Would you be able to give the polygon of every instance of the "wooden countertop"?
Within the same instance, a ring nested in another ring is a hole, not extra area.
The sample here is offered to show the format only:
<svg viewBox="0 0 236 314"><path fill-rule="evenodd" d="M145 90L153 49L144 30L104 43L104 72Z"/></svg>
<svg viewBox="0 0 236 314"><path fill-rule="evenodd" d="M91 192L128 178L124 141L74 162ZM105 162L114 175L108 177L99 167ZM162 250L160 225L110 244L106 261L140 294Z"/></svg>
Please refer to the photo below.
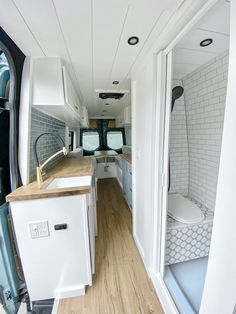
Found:
<svg viewBox="0 0 236 314"><path fill-rule="evenodd" d="M69 156L64 159L53 168L47 171L47 178L40 187L36 181L24 186L20 187L8 195L7 194L6 201L8 202L24 200L36 199L54 197L67 196L79 194L86 194L90 192L91 186L70 187L64 188L47 189L43 188L54 178L63 177L88 176L93 176L94 169L93 166L93 157L79 157Z"/></svg>
<svg viewBox="0 0 236 314"><path fill-rule="evenodd" d="M95 151L94 154L95 157L109 157L116 156L119 154L115 151L113 150L109 150L107 151Z"/></svg>
<svg viewBox="0 0 236 314"><path fill-rule="evenodd" d="M130 154L120 154L120 156L131 164L132 164L132 155Z"/></svg>

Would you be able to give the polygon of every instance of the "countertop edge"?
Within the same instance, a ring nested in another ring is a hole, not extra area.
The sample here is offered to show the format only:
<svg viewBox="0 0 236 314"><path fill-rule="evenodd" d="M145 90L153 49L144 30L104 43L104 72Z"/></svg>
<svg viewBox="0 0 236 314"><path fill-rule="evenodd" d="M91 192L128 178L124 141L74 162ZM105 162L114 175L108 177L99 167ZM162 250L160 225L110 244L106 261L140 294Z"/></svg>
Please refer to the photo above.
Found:
<svg viewBox="0 0 236 314"><path fill-rule="evenodd" d="M22 186L13 191L9 194L5 198L7 202L21 201L28 200L49 198L53 198L65 196L88 194L91 192L92 184L88 185L74 187L70 187L55 189L42 189L42 187L39 187L36 181ZM64 177L85 176L94 176L94 171L93 162L91 158L81 157L83 158L71 158L65 159L54 167L52 170L48 171L48 177L46 181L52 178ZM77 168L73 173L73 167Z"/></svg>
<svg viewBox="0 0 236 314"><path fill-rule="evenodd" d="M120 157L127 161L131 164L132 164L132 158L131 154L121 154L118 156L122 156Z"/></svg>
<svg viewBox="0 0 236 314"><path fill-rule="evenodd" d="M24 195L19 195L13 196L9 195L6 197L6 201L9 202L19 201L30 200L37 200L35 199L41 200L39 199L53 198L67 196L80 195L89 194L91 191L91 186L85 188L85 187L73 189L71 188L67 190L64 189L60 191L51 191L45 192L42 194L34 193L36 194Z"/></svg>

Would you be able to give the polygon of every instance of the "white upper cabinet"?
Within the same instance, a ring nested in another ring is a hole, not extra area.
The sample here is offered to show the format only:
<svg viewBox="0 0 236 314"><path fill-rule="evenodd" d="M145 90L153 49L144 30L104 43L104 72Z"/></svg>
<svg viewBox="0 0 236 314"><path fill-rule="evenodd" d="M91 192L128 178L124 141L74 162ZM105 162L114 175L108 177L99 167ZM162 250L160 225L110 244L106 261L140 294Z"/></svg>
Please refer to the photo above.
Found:
<svg viewBox="0 0 236 314"><path fill-rule="evenodd" d="M72 82L66 69L64 65L62 68L63 81L64 85L64 92L65 100L66 104L72 108L76 113L79 118L82 118L81 113L81 108L80 104L79 99L75 90L73 86Z"/></svg>
<svg viewBox="0 0 236 314"><path fill-rule="evenodd" d="M89 127L89 124L88 113L87 109L84 105L82 108L82 127L87 128Z"/></svg>
<svg viewBox="0 0 236 314"><path fill-rule="evenodd" d="M130 125L131 123L131 108L132 107L128 106L124 108L117 117L116 120L116 127L123 127L125 125Z"/></svg>
<svg viewBox="0 0 236 314"><path fill-rule="evenodd" d="M131 124L131 108L132 107L128 106L124 108L124 124L127 125Z"/></svg>
<svg viewBox="0 0 236 314"><path fill-rule="evenodd" d="M61 66L61 62L59 58L41 58L37 59L33 59L32 78L32 93L33 105L38 106L64 106L64 93L63 80Z"/></svg>
<svg viewBox="0 0 236 314"><path fill-rule="evenodd" d="M46 57L33 60L32 79L32 102L38 109L63 121L69 126L78 127L83 121L83 109L78 96L66 68L62 64L60 58L54 58Z"/></svg>

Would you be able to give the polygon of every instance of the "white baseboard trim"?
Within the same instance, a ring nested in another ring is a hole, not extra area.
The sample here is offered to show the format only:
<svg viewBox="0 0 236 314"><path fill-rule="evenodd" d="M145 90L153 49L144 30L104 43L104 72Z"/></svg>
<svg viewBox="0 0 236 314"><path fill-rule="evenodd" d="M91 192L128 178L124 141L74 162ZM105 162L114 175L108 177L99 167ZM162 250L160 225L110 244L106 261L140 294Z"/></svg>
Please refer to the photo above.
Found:
<svg viewBox="0 0 236 314"><path fill-rule="evenodd" d="M134 234L136 233L133 233L133 237L138 250L141 257L144 265L145 267L146 268L144 256L144 252L142 247L136 235Z"/></svg>
<svg viewBox="0 0 236 314"><path fill-rule="evenodd" d="M80 296L85 294L85 286L81 285L79 286L73 286L65 288L59 289L55 289L54 292L55 299L69 298L74 297Z"/></svg>
<svg viewBox="0 0 236 314"><path fill-rule="evenodd" d="M116 178L122 190L123 190L123 185L121 181L120 181L118 177Z"/></svg>
<svg viewBox="0 0 236 314"><path fill-rule="evenodd" d="M136 245L145 267L146 271L152 282L158 298L159 298L161 304L164 311L164 313L173 314L179 314L179 312L171 296L163 279L160 274L155 273L152 269L148 268L146 264L145 263L144 257L144 253L139 241L135 234L133 234L133 237Z"/></svg>
<svg viewBox="0 0 236 314"><path fill-rule="evenodd" d="M154 286L156 292L161 304L164 311L164 313L173 314L179 314L179 312L168 290L163 278L162 279L161 274L155 273L152 269L148 269L148 272Z"/></svg>

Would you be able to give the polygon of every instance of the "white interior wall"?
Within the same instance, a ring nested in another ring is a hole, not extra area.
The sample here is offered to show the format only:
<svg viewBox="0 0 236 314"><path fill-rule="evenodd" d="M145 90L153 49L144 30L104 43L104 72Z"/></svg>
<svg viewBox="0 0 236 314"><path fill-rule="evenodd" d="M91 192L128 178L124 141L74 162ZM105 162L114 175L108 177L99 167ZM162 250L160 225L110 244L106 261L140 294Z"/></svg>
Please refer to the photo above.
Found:
<svg viewBox="0 0 236 314"><path fill-rule="evenodd" d="M125 130L126 140L126 145L132 146L130 145L132 145L131 132L131 126L125 126Z"/></svg>
<svg viewBox="0 0 236 314"><path fill-rule="evenodd" d="M236 2L231 0L231 19L229 65L228 86L227 91L224 126L220 163L216 200L214 221L208 267L200 313L203 314L215 313L214 314L231 313L235 310L236 299L236 252L235 248L236 238L236 231L235 224L236 220L235 201L236 153L235 139L236 129L236 108L235 104L236 92L235 86L236 76Z"/></svg>
<svg viewBox="0 0 236 314"><path fill-rule="evenodd" d="M132 145L133 167L133 203L134 207L133 212L133 220L134 236L140 253L148 270L148 267L153 267L153 250L156 241L153 237L155 212L157 208L152 208L153 198L152 183L151 176L153 173L153 159L152 155L154 150L153 135L152 131L155 127L152 123L154 109L156 105L156 86L155 88L156 71L154 59L155 54L165 48L172 41L188 22L203 6L207 0L197 1L186 0L169 22L163 31L158 40L154 41L152 46L149 48L149 52L135 68L131 73L132 85L136 86L134 91L132 87ZM155 123L160 123L160 111L158 107L157 115ZM157 178L158 182L161 182L161 178ZM156 134L157 138L161 134Z"/></svg>
<svg viewBox="0 0 236 314"><path fill-rule="evenodd" d="M152 224L150 212L151 208L151 197L150 193L151 189L151 169L150 165L152 132L152 127L151 123L153 100L152 102L153 88L153 62L152 58L135 74L135 90L131 91L136 95L132 99L132 110L134 123L132 126L133 130L132 147L133 161L134 165L133 174L133 183L135 187L133 190L133 195L135 207L134 224L134 236L140 252L143 258L144 262L147 262L150 250L149 246L151 242L149 238L151 235L149 231Z"/></svg>

